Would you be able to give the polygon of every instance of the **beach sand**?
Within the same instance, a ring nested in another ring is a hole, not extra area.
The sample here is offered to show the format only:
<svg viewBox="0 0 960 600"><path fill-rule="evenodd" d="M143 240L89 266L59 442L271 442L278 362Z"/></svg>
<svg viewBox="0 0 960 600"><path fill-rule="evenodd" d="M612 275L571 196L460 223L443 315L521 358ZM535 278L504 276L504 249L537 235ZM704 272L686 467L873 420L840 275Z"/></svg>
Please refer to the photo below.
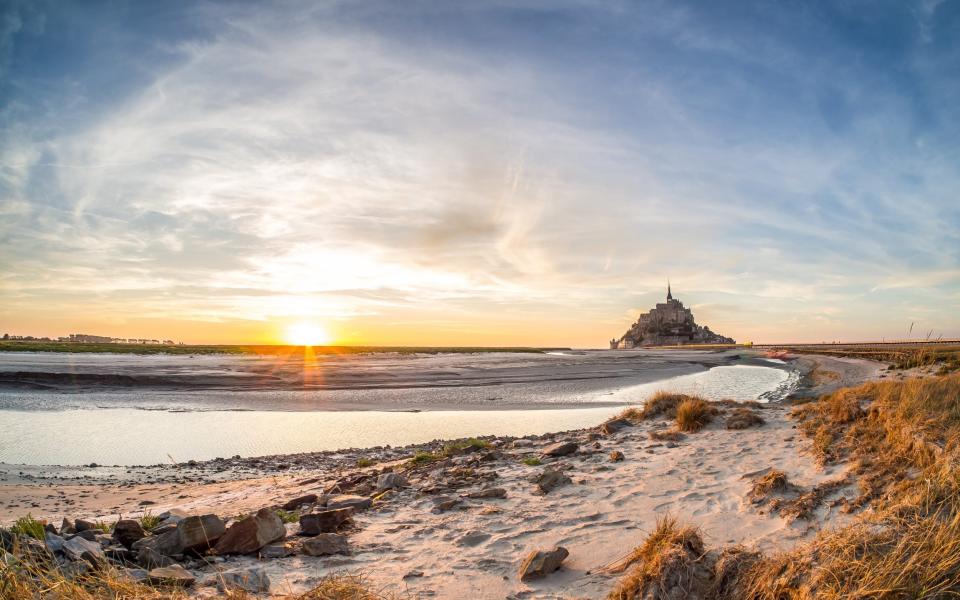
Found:
<svg viewBox="0 0 960 600"><path fill-rule="evenodd" d="M675 443L651 440L649 431L668 427L664 420L651 420L599 438L595 429L527 437L523 442L502 438L491 441L500 452L467 454L407 472L409 487L384 495L371 509L358 513L348 534L352 555L317 558L300 555L263 561L250 557L228 557L222 568L260 563L271 577L271 593L284 594L311 588L326 574L341 571L362 572L373 588L437 597L601 597L612 587L618 575L605 569L642 542L660 515L675 514L702 528L709 545L741 544L766 551L788 548L844 516L824 506L809 520L790 521L747 501L752 478L772 467L785 472L791 482L805 489L843 475L841 467L819 468L804 451L807 446L788 417L790 405L777 403L756 410L767 423L757 428L726 431L721 416L700 432L688 434ZM309 493L321 493L340 477L404 464L413 449L374 449L362 451L243 460L228 464L205 463L181 471L113 473L121 483L61 481L8 471L0 488L0 505L7 520L27 512L58 524L62 517L114 520L118 514L133 515L179 508L191 513L213 512L223 517L249 513ZM883 365L867 361L803 355L804 396L877 378ZM562 545L571 553L560 570L540 580L520 582L516 569L528 551ZM505 498L463 499L457 508L433 513L434 495L423 491L440 485L458 488L443 495L457 497L492 486L506 490ZM542 495L531 480L547 467L562 470L573 481ZM543 448L557 441L576 441L579 450L568 456L542 459L542 466L527 466L521 459L539 457ZM380 462L365 470L353 466L362 455ZM624 461L612 462L608 456L614 449L624 453ZM297 523L287 525L290 539L296 541ZM202 595L216 589L200 587L195 592Z"/></svg>

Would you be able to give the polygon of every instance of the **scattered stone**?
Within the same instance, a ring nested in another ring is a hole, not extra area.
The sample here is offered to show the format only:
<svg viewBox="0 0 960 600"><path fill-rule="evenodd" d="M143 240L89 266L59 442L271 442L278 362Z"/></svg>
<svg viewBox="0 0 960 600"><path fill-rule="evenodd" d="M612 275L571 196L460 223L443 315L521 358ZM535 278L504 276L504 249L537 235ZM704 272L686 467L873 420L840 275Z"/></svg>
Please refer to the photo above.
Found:
<svg viewBox="0 0 960 600"><path fill-rule="evenodd" d="M147 579L149 583L157 585L166 585L180 587L189 587L197 580L191 573L181 566L177 564L173 564L169 566L154 568L149 571Z"/></svg>
<svg viewBox="0 0 960 600"><path fill-rule="evenodd" d="M533 441L529 439L523 438L515 440L511 444L513 448L528 448L533 446Z"/></svg>
<svg viewBox="0 0 960 600"><path fill-rule="evenodd" d="M567 456L577 451L579 445L574 442L558 442L545 448L542 452L542 456L553 457Z"/></svg>
<svg viewBox="0 0 960 600"><path fill-rule="evenodd" d="M91 563L98 563L105 560L105 556L102 547L97 543L90 541L78 536L76 536L62 543L62 550L68 558L75 561L80 560L84 560Z"/></svg>
<svg viewBox="0 0 960 600"><path fill-rule="evenodd" d="M629 420L621 418L615 418L606 422L601 425L600 430L603 435L610 435L633 425Z"/></svg>
<svg viewBox="0 0 960 600"><path fill-rule="evenodd" d="M322 533L303 542L302 548L302 552L310 556L321 556L337 554L349 554L349 545L346 537L342 535L334 533Z"/></svg>
<svg viewBox="0 0 960 600"><path fill-rule="evenodd" d="M74 526L65 518L64 518L61 525L60 532L60 536L65 536L71 534L76 533Z"/></svg>
<svg viewBox="0 0 960 600"><path fill-rule="evenodd" d="M222 520L212 513L207 515L186 517L177 523L177 531L182 549L200 551L205 550L215 544L220 537L224 535L226 528Z"/></svg>
<svg viewBox="0 0 960 600"><path fill-rule="evenodd" d="M425 572L418 570L411 570L403 576L403 579L416 578L423 577Z"/></svg>
<svg viewBox="0 0 960 600"><path fill-rule="evenodd" d="M295 510L304 505L316 504L319 498L317 494L308 494L293 499L285 503L281 508L286 511L290 511Z"/></svg>
<svg viewBox="0 0 960 600"><path fill-rule="evenodd" d="M133 543L131 548L139 553L144 548L148 548L162 555L169 556L179 554L183 552L183 548L180 537L177 530L175 529L158 535L145 537Z"/></svg>
<svg viewBox="0 0 960 600"><path fill-rule="evenodd" d="M142 538L146 537L146 533L138 521L130 519L122 519L115 523L112 535L115 540L127 548L131 548L134 543Z"/></svg>
<svg viewBox="0 0 960 600"><path fill-rule="evenodd" d="M287 557L292 555L295 553L294 549L291 545L280 542L268 544L259 550L259 556L264 559L275 559Z"/></svg>
<svg viewBox="0 0 960 600"><path fill-rule="evenodd" d="M519 576L521 580L543 577L555 571L560 567L562 562L569 556L569 552L562 546L558 546L551 550L536 550L531 552L524 560L519 569Z"/></svg>
<svg viewBox="0 0 960 600"><path fill-rule="evenodd" d="M372 500L366 497L353 495L338 495L330 498L326 504L326 508L331 510L335 509L350 508L358 511L367 509L372 506Z"/></svg>
<svg viewBox="0 0 960 600"><path fill-rule="evenodd" d="M408 483L405 477L398 473L390 473L382 473L377 479L376 490L380 492L392 489L397 489L405 487L409 484Z"/></svg>
<svg viewBox="0 0 960 600"><path fill-rule="evenodd" d="M101 534L100 530L94 529L87 529L80 531L75 535L92 542L97 541L97 537Z"/></svg>
<svg viewBox="0 0 960 600"><path fill-rule="evenodd" d="M351 517L354 512L352 508L340 508L338 509L326 510L301 516L299 520L302 535L315 535L334 532L345 522Z"/></svg>
<svg viewBox="0 0 960 600"><path fill-rule="evenodd" d="M265 570L259 566L251 566L253 567L231 569L217 574L217 587L222 592L239 589L252 593L265 593L269 591L270 587L270 580Z"/></svg>
<svg viewBox="0 0 960 600"><path fill-rule="evenodd" d="M500 498L506 498L506 492L505 488L493 487L491 488L486 488L468 493L466 497L473 499Z"/></svg>
<svg viewBox="0 0 960 600"><path fill-rule="evenodd" d="M545 494L558 487L572 483L571 478L559 471L547 468L536 478L535 482L541 492Z"/></svg>
<svg viewBox="0 0 960 600"><path fill-rule="evenodd" d="M255 552L267 544L283 539L286 534L286 530L279 516L270 509L262 508L254 515L233 524L216 543L213 550L218 554L246 554Z"/></svg>
<svg viewBox="0 0 960 600"><path fill-rule="evenodd" d="M434 505L432 511L435 513L439 513L451 510L456 507L461 503L460 499L448 496L439 496L432 499Z"/></svg>
<svg viewBox="0 0 960 600"><path fill-rule="evenodd" d="M612 462L617 462L624 461L625 457L622 451L618 450L612 450L609 456Z"/></svg>

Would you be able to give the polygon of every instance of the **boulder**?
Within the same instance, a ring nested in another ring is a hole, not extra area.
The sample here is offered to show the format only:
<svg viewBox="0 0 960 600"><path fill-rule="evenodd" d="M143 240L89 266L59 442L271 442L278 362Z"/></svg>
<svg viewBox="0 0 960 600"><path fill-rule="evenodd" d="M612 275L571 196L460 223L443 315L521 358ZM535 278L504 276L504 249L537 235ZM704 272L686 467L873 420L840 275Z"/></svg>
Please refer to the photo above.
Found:
<svg viewBox="0 0 960 600"><path fill-rule="evenodd" d="M63 536L70 534L77 533L72 523L70 523L65 517L62 520L60 531L60 535Z"/></svg>
<svg viewBox="0 0 960 600"><path fill-rule="evenodd" d="M160 567L149 570L147 579L149 583L156 585L165 585L181 587L189 587L197 580L191 573L181 566L176 563L166 567Z"/></svg>
<svg viewBox="0 0 960 600"><path fill-rule="evenodd" d="M153 547L146 546L139 549L137 555L137 563L145 569L151 569L161 567L167 567L177 563L175 560L157 551Z"/></svg>
<svg viewBox="0 0 960 600"><path fill-rule="evenodd" d="M219 538L223 536L226 530L224 523L220 518L212 514L186 517L177 523L177 533L183 550L203 551L214 545Z"/></svg>
<svg viewBox="0 0 960 600"><path fill-rule="evenodd" d="M566 456L576 452L579 446L574 442L558 442L547 447L542 451L542 455L548 457L555 457Z"/></svg>
<svg viewBox="0 0 960 600"><path fill-rule="evenodd" d="M629 420L621 418L616 418L607 421L601 425L600 430L603 435L610 435L621 430L632 426L632 424Z"/></svg>
<svg viewBox="0 0 960 600"><path fill-rule="evenodd" d="M334 532L353 515L353 508L340 508L338 509L326 510L301 516L299 520L302 535L315 535Z"/></svg>
<svg viewBox="0 0 960 600"><path fill-rule="evenodd" d="M255 552L266 545L284 538L286 533L283 522L271 509L263 508L253 515L233 524L216 543L214 549L217 554L246 554Z"/></svg>
<svg viewBox="0 0 960 600"><path fill-rule="evenodd" d="M45 537L44 542L47 549L52 553L61 552L63 549L63 545L66 540L62 537L53 533L45 532Z"/></svg>
<svg viewBox="0 0 960 600"><path fill-rule="evenodd" d="M177 555L182 553L184 549L178 531L175 529L162 534L145 537L133 543L130 548L139 553L143 548L148 548L162 555L169 556Z"/></svg>
<svg viewBox="0 0 960 600"><path fill-rule="evenodd" d="M372 500L368 497L352 495L337 495L328 499L326 506L327 509L333 509L350 508L358 511L367 509L372 506Z"/></svg>
<svg viewBox="0 0 960 600"><path fill-rule="evenodd" d="M216 577L218 589L222 592L233 590L243 590L252 593L265 593L269 591L270 587L270 580L265 570L259 566L253 566L245 568L236 568L218 573Z"/></svg>
<svg viewBox="0 0 960 600"><path fill-rule="evenodd" d="M618 462L623 461L625 457L622 451L618 450L614 450L610 452L609 458L613 462Z"/></svg>
<svg viewBox="0 0 960 600"><path fill-rule="evenodd" d="M75 535L89 541L97 541L98 535L102 534L101 530L95 529L86 529L76 533Z"/></svg>
<svg viewBox="0 0 960 600"><path fill-rule="evenodd" d="M90 541L78 536L76 536L66 541L62 544L62 550L69 559L74 561L83 560L92 563L96 563L106 560L101 544Z"/></svg>
<svg viewBox="0 0 960 600"><path fill-rule="evenodd" d="M571 478L559 471L547 468L536 478L535 482L540 491L545 494L558 487L568 484L572 482Z"/></svg>
<svg viewBox="0 0 960 600"><path fill-rule="evenodd" d="M317 494L309 494L293 498L280 507L286 511L290 511L295 510L304 505L316 504L319 498Z"/></svg>
<svg viewBox="0 0 960 600"><path fill-rule="evenodd" d="M96 529L96 524L92 521L81 519L75 519L74 526L75 532L79 533L85 531Z"/></svg>
<svg viewBox="0 0 960 600"><path fill-rule="evenodd" d="M302 548L302 552L307 555L312 556L322 556L336 554L349 554L349 546L347 538L345 536L333 533L323 533L304 541Z"/></svg>
<svg viewBox="0 0 960 600"><path fill-rule="evenodd" d="M115 525L112 533L113 539L127 548L131 548L135 542L145 537L147 535L138 521L130 519L120 519Z"/></svg>
<svg viewBox="0 0 960 600"><path fill-rule="evenodd" d="M378 492L406 487L408 483L405 477L398 473L390 473L382 473L377 479L376 488Z"/></svg>
<svg viewBox="0 0 960 600"><path fill-rule="evenodd" d="M519 576L521 580L543 577L555 571L560 567L562 562L569 556L569 552L562 546L558 546L551 550L537 550L533 551L525 558L520 567L519 572Z"/></svg>

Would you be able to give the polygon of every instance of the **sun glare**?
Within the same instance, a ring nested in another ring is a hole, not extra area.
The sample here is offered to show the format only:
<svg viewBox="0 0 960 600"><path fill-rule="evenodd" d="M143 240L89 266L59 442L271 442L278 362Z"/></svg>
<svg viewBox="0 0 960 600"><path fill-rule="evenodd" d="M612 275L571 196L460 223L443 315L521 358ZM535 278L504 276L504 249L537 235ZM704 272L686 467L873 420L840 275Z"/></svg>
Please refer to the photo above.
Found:
<svg viewBox="0 0 960 600"><path fill-rule="evenodd" d="M322 327L316 324L303 322L294 324L288 327L285 334L285 338L288 344L299 346L317 346L328 345L331 340L329 333Z"/></svg>

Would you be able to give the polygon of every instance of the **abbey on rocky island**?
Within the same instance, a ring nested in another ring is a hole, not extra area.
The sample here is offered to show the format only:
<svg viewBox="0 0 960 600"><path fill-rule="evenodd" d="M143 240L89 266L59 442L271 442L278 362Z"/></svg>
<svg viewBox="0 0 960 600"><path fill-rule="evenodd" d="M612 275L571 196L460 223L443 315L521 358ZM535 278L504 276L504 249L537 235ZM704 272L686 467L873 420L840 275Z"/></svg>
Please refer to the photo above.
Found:
<svg viewBox="0 0 960 600"><path fill-rule="evenodd" d="M712 332L709 327L697 325L690 309L686 308L679 300L673 298L669 283L666 302L657 304L654 308L640 317L621 338L610 340L610 349L624 349L647 346L656 346L698 344L732 344L736 342L732 339Z"/></svg>

